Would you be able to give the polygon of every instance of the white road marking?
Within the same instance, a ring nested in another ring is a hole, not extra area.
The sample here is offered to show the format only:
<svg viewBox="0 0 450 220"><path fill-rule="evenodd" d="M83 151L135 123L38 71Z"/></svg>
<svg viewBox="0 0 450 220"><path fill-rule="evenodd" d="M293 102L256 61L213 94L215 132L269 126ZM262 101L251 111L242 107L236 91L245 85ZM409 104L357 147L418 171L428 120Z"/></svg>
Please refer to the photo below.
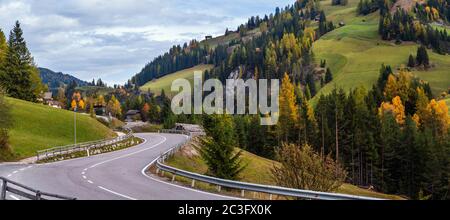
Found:
<svg viewBox="0 0 450 220"><path fill-rule="evenodd" d="M9 196L15 200L20 200L20 199L13 195L11 195Z"/></svg>
<svg viewBox="0 0 450 220"><path fill-rule="evenodd" d="M27 168L21 168L20 171L23 171Z"/></svg>
<svg viewBox="0 0 450 220"><path fill-rule="evenodd" d="M34 166L29 165L31 166L26 167L29 169L33 167Z"/></svg>
<svg viewBox="0 0 450 220"><path fill-rule="evenodd" d="M90 180L87 180L88 183L92 184L94 183Z"/></svg>
<svg viewBox="0 0 450 220"><path fill-rule="evenodd" d="M99 188L108 192L124 198L131 200L138 200L136 199L126 195L121 194L111 190L105 188L101 186L98 186Z"/></svg>
<svg viewBox="0 0 450 220"><path fill-rule="evenodd" d="M107 160L101 162L93 165L88 168L94 168L100 165L116 160L131 156L137 154L154 148L159 145L163 143L167 140L165 137L161 136L159 136L164 138L165 139L151 147L147 148L131 153L114 158ZM147 141L145 138L144 141L142 144L145 144Z"/></svg>
<svg viewBox="0 0 450 220"><path fill-rule="evenodd" d="M13 174L8 174L7 177L11 177L12 175Z"/></svg>
<svg viewBox="0 0 450 220"><path fill-rule="evenodd" d="M86 168L82 171L87 171L89 169Z"/></svg>
<svg viewBox="0 0 450 220"><path fill-rule="evenodd" d="M80 174L85 175L85 172L83 172Z"/></svg>
<svg viewBox="0 0 450 220"><path fill-rule="evenodd" d="M81 176L84 178L82 179L87 179L87 177L85 176Z"/></svg>
<svg viewBox="0 0 450 220"><path fill-rule="evenodd" d="M17 169L16 171L13 171L13 175L14 174L18 173Z"/></svg>

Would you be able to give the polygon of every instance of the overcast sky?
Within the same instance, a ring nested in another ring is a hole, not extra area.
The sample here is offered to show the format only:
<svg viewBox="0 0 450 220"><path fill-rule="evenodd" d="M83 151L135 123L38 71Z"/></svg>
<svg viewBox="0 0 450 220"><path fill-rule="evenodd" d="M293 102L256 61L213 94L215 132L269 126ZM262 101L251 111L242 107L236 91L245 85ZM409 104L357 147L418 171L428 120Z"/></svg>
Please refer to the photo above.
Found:
<svg viewBox="0 0 450 220"><path fill-rule="evenodd" d="M141 70L145 64L166 51L174 44L181 44L192 39L203 39L205 35L222 35L227 27L234 30L240 24L246 22L250 16L273 13L276 6L283 7L294 2L294 0L0 0L0 27L7 36L15 21L20 20L28 46L38 66L71 74L81 79L89 81L100 77L109 84L122 84L133 75Z"/></svg>

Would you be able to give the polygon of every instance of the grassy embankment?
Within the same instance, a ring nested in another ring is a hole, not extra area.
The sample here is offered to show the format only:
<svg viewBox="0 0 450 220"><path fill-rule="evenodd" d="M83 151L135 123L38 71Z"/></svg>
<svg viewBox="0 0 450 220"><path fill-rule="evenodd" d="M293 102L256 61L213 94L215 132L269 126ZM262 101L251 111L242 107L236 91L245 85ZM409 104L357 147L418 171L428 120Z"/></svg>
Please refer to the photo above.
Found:
<svg viewBox="0 0 450 220"><path fill-rule="evenodd" d="M279 165L277 162L258 156L244 150L241 158L246 167L240 175L240 180L246 182L272 185L276 185L272 178L271 169L275 166ZM192 172L203 174L207 172L207 166L202 159L190 145L182 149L180 152L176 153L174 157L170 158L167 162L168 165ZM376 192L360 188L356 186L348 184L343 184L338 191L340 193L381 198L388 199L402 199L401 197L393 195L389 195ZM198 187L203 189L212 191L216 190L214 187L207 184L197 183ZM189 180L177 177L177 181L189 183ZM258 194L259 198L268 198L263 196Z"/></svg>
<svg viewBox="0 0 450 220"><path fill-rule="evenodd" d="M11 148L14 156L7 158L0 158L0 160L7 160L12 161L34 156L36 151L53 147L71 144L74 142L74 113L70 111L53 108L45 105L32 103L12 98L6 98L7 103L10 105L13 122L13 126L9 131ZM114 132L96 120L86 115L77 114L77 142L85 142L107 138L115 136Z"/></svg>

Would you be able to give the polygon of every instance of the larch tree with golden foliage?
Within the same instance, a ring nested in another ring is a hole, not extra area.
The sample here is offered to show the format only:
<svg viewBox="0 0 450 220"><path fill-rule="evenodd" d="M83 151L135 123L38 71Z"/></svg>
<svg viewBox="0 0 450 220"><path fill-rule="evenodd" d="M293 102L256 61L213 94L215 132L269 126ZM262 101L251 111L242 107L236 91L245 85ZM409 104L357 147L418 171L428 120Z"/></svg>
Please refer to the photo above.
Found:
<svg viewBox="0 0 450 220"><path fill-rule="evenodd" d="M392 114L396 121L399 125L403 125L405 122L406 115L405 114L405 107L403 106L401 98L397 96L392 99L392 103L388 102L383 102L380 107L378 111L380 118L382 118L387 114Z"/></svg>
<svg viewBox="0 0 450 220"><path fill-rule="evenodd" d="M434 136L436 137L440 137L440 138L444 137L448 134L448 130L450 125L450 118L448 115L448 108L445 102L446 101L437 101L433 98L427 106L427 109L426 109L428 117L424 118L423 120L424 125L432 130Z"/></svg>
<svg viewBox="0 0 450 220"><path fill-rule="evenodd" d="M295 136L295 131L298 124L298 106L296 102L296 98L294 90L294 85L292 84L288 74L286 72L283 78L280 92L279 103L279 115L278 130L278 134L279 140L288 142L286 141L292 140Z"/></svg>
<svg viewBox="0 0 450 220"><path fill-rule="evenodd" d="M114 95L112 95L112 96L108 103L106 107L107 111L107 112L111 113L112 116L116 117L120 117L122 113L121 105L119 101L118 101Z"/></svg>

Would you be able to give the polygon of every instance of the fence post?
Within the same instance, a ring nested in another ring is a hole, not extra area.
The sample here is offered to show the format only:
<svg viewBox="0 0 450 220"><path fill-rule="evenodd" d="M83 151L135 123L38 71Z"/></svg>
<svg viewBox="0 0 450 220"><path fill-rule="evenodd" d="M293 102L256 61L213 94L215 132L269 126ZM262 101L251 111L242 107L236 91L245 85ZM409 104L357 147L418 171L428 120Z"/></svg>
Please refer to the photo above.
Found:
<svg viewBox="0 0 450 220"><path fill-rule="evenodd" d="M36 200L41 200L41 193L42 192L38 191L36 193Z"/></svg>
<svg viewBox="0 0 450 220"><path fill-rule="evenodd" d="M6 198L6 193L7 181L3 179L2 182L2 187L0 196L0 200L5 200Z"/></svg>

